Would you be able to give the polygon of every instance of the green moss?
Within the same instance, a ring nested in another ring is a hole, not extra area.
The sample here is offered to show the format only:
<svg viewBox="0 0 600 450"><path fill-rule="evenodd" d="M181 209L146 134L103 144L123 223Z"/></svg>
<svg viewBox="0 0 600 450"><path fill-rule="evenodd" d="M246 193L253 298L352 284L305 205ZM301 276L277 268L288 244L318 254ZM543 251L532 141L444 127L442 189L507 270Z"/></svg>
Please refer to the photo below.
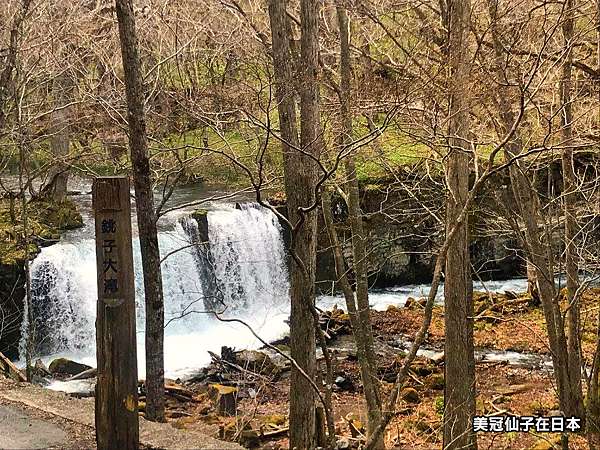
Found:
<svg viewBox="0 0 600 450"><path fill-rule="evenodd" d="M445 407L444 398L444 396L437 396L434 401L434 408L436 412L439 416L443 416Z"/></svg>
<svg viewBox="0 0 600 450"><path fill-rule="evenodd" d="M12 208L8 200L1 200L0 205L0 263L9 265L20 264L33 255L38 253L41 245L46 242L50 242L59 239L61 231L77 228L83 226L83 220L74 203L69 200L60 203L44 200L38 200L30 201L27 205L28 226L26 234L30 240L26 248L23 237L25 233L21 219L21 203L17 200Z"/></svg>
<svg viewBox="0 0 600 450"><path fill-rule="evenodd" d="M66 230L75 229L83 226L83 220L81 215L77 210L76 204L69 200L65 200L59 203L50 201L40 200L29 202L29 213L34 219L52 228L59 230Z"/></svg>
<svg viewBox="0 0 600 450"><path fill-rule="evenodd" d="M196 220L199 223L204 220L205 220L208 213L208 210L204 209L196 209L192 214L192 218Z"/></svg>

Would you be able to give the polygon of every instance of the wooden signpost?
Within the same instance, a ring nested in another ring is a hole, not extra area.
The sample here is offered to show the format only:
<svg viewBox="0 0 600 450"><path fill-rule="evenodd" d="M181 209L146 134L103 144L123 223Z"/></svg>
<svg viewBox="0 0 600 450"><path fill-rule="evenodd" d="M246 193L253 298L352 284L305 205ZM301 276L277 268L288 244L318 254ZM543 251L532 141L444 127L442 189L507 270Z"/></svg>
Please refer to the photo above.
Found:
<svg viewBox="0 0 600 450"><path fill-rule="evenodd" d="M95 402L96 441L98 450L112 449L129 450L138 448L139 436L137 381L137 358L135 312L135 298L129 182L128 177L100 177L95 180L92 191L95 225L98 294L96 328L97 356L97 380Z"/></svg>

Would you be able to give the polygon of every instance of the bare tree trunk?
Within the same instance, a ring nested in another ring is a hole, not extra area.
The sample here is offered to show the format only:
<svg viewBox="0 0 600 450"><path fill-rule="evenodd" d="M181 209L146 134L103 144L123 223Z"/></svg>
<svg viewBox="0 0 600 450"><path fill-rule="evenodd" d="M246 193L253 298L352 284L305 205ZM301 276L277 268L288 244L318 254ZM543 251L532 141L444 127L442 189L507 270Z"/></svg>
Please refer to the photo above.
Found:
<svg viewBox="0 0 600 450"><path fill-rule="evenodd" d="M62 202L66 198L69 172L65 159L68 157L70 144L70 119L71 121L70 109L67 105L73 101L74 83L68 72L63 72L56 77L53 81L52 88L53 99L55 111L51 114L53 123L51 141L51 153L55 159L46 184L41 191L41 194L58 202Z"/></svg>
<svg viewBox="0 0 600 450"><path fill-rule="evenodd" d="M164 374L164 307L161 270L157 231L157 220L154 204L148 152L144 105L144 92L132 0L116 0L116 8L123 63L128 110L129 140L132 162L140 245L143 268L146 316L145 350L146 356L146 404L145 415L148 420L165 421Z"/></svg>
<svg viewBox="0 0 600 450"><path fill-rule="evenodd" d="M590 448L596 448L600 447L600 385L599 381L600 371L600 309L597 314L596 325L596 344L588 386L587 401L586 410L587 414L586 427ZM600 69L600 0L596 0L596 5L596 66ZM597 120L597 126L600 125L600 110L599 108Z"/></svg>
<svg viewBox="0 0 600 450"><path fill-rule="evenodd" d="M471 268L469 252L469 237L468 220L465 216L447 253L445 269L445 386L444 449L473 449L477 448L476 437L472 430L472 418L475 414L475 368L473 338L473 306ZM448 232L455 224L465 205L469 191L469 176L470 146L467 140L469 125L468 104L465 100L467 92L468 70L468 26L471 9L470 0L452 0L447 2L449 34L448 44L449 76L448 84L449 92L449 155L446 171L447 182L449 190L446 209L446 227Z"/></svg>
<svg viewBox="0 0 600 450"><path fill-rule="evenodd" d="M538 285L537 272L534 266L528 258L526 261L526 266L527 286L528 292L535 301L539 301L539 292Z"/></svg>
<svg viewBox="0 0 600 450"><path fill-rule="evenodd" d="M29 11L32 0L20 0L18 3L18 10L15 14L10 31L10 37L8 49L6 51L6 55L3 61L3 68L0 74L0 131L4 128L7 115L6 107L7 102L11 95L11 86L13 79L13 72L16 66L17 60L17 55L19 51L19 43L23 27L23 23Z"/></svg>
<svg viewBox="0 0 600 450"><path fill-rule="evenodd" d="M522 144L517 132L504 148L505 160L514 160L509 169L512 189L520 215L524 223L524 234L528 259L535 268L538 284L540 298L543 308L553 363L554 375L558 385L560 408L567 416L578 415L580 410L581 384L571 378L567 342L563 320L554 279L554 273L550 255L550 245L547 234L539 229L542 223L539 199L522 166L521 161L514 158L521 152ZM496 70L499 78L503 79L505 75L501 72L502 62L502 45L497 29L497 0L487 0L491 21L491 29L496 59ZM515 116L509 103L510 94L504 84L499 91L498 100L501 124L505 131L512 129L515 122Z"/></svg>
<svg viewBox="0 0 600 450"><path fill-rule="evenodd" d="M562 111L562 132L564 149L562 155L563 187L563 198L565 217L565 260L567 280L567 294L568 310L567 314L568 332L567 341L570 382L575 384L574 389L575 394L582 393L581 366L580 306L577 291L579 284L576 237L578 232L578 226L576 214L576 177L574 169L572 142L572 127L573 117L571 101L572 48L574 35L574 0L566 0L564 7L564 18L562 26L564 41L567 53L562 69L562 76L560 84ZM573 398L575 414L579 417L583 417L585 413L582 397L577 395Z"/></svg>
<svg viewBox="0 0 600 450"><path fill-rule="evenodd" d="M315 203L315 186L317 179L317 170L314 160L298 151L300 144L305 152L319 158L320 151L317 130L319 123L319 98L317 81L318 45L318 3L308 0L303 0L301 6L302 34L302 53L305 70L301 82L301 139L298 138L294 83L294 63L288 35L286 1L269 0L270 27L272 31L273 55L284 162L284 171L288 218L293 227L290 250L294 256L290 272L291 283L290 348L292 357L310 378L316 378L315 325L311 310L315 300L316 234L316 213L302 211ZM290 448L309 449L316 447L315 395L310 383L293 367L290 384Z"/></svg>
<svg viewBox="0 0 600 450"><path fill-rule="evenodd" d="M371 327L368 291L368 281L366 261L366 239L360 207L359 187L356 172L354 156L349 154L345 162L348 195L349 217L352 236L353 266L356 279L356 301L354 292L349 287L342 260L336 262L338 277L342 276L348 285L344 291L349 314L351 316L358 314L351 322L357 346L361 348L359 355L359 361L361 368L361 375L368 413L367 435L370 436L381 420L381 401L377 376L377 363L373 349L373 335ZM352 141L351 85L352 70L350 56L350 31L349 22L346 10L338 5L337 10L338 23L340 34L340 92L342 131L342 145L349 145ZM383 435L373 448L384 448ZM330 227L330 235L336 232L331 223ZM330 214L326 209L324 204L324 214Z"/></svg>

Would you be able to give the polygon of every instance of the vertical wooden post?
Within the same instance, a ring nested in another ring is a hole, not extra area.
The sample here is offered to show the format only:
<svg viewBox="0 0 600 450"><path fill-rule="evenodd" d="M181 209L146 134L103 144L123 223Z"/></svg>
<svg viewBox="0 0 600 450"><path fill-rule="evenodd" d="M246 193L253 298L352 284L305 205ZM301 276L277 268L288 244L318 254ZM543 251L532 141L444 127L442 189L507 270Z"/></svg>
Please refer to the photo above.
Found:
<svg viewBox="0 0 600 450"><path fill-rule="evenodd" d="M129 181L127 177L100 177L95 180L92 191L95 224L98 295L96 327L97 357L97 379L95 405L96 442L99 450L117 449L128 450L138 448L139 440L138 398L137 391L137 358L135 314L135 299Z"/></svg>

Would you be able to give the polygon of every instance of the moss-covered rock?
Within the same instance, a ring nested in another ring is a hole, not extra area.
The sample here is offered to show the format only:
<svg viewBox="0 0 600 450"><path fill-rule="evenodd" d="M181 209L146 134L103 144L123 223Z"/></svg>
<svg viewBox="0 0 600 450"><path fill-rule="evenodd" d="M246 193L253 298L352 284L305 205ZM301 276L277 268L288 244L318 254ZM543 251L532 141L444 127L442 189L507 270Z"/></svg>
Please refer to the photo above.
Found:
<svg viewBox="0 0 600 450"><path fill-rule="evenodd" d="M27 217L27 230L26 234L22 222L21 204L17 202L11 205L8 200L0 200L0 263L8 265L22 264L25 260L34 256L39 252L40 247L56 242L60 237L60 231L74 229L83 226L83 220L74 203L68 200L59 203L51 201L37 199L28 202L26 207ZM29 242L26 248L24 241L25 233L28 237Z"/></svg>
<svg viewBox="0 0 600 450"><path fill-rule="evenodd" d="M48 369L49 372L54 375L77 375L91 368L90 366L73 361L66 358L57 358L52 361L49 366Z"/></svg>
<svg viewBox="0 0 600 450"><path fill-rule="evenodd" d="M196 209L192 214L192 216L196 221L205 219L208 213L208 211L209 210L200 208L201 209Z"/></svg>
<svg viewBox="0 0 600 450"><path fill-rule="evenodd" d="M76 206L72 201L68 200L58 203L59 202L39 201L30 202L29 205L38 221L46 225L51 228L61 231L79 228L83 226L83 219Z"/></svg>

